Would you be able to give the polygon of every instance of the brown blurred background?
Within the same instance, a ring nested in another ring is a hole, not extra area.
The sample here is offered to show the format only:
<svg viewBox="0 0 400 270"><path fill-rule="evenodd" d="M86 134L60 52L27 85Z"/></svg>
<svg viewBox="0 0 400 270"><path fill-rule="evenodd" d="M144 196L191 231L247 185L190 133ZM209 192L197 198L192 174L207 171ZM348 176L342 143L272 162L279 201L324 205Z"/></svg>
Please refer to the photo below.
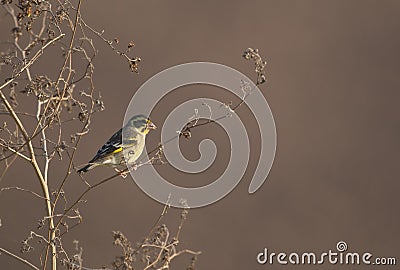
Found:
<svg viewBox="0 0 400 270"><path fill-rule="evenodd" d="M226 198L210 206L191 210L182 233L181 246L203 251L197 263L198 269L311 269L307 266L257 265L255 256L265 247L272 251L298 252L335 250L337 241L346 241L351 252L372 252L376 256L399 257L399 184L400 122L399 118L400 78L400 1L122 1L83 1L82 15L91 26L104 30L109 39L117 37L122 45L135 40L135 53L142 58L139 75L130 73L126 63L99 40L96 45L100 53L95 60L95 84L105 102L106 110L94 116L91 134L84 137L76 158L76 164L84 164L121 124L127 104L137 88L150 77L168 67L192 61L210 61L230 66L254 78L253 65L240 56L247 47L257 47L268 62L268 82L260 87L269 103L276 122L278 143L275 161L267 180L259 191L250 196L247 190L257 162L259 137L254 118L244 106L237 113L246 121L251 138L251 163L242 181ZM85 267L97 268L110 263L119 250L112 246L111 230L122 230L133 243L143 238L161 212L162 206L145 195L132 180L114 180L89 194L79 209L84 218L82 224L68 234L64 241L67 248L72 248L72 241L78 238L84 250L83 257ZM18 252L22 241L43 215L42 202L24 193L6 192L0 195L0 246ZM202 86L192 86L180 89L165 98L152 113L153 121L160 126L168 111L183 101L195 97L217 98L224 102L236 99L221 89ZM177 172L166 166L159 169L171 182L184 186L197 186L209 182L223 172L227 157L221 155L206 174L192 176ZM183 153L190 159L198 158L197 143L204 138L213 138L222 149L229 147L222 129L215 127L212 133L206 128L196 130L191 141L182 141ZM41 191L34 180L30 181L31 169L21 170L18 162L0 186L19 185ZM85 187L75 174L65 189L73 200ZM0 255L0 269L29 269L22 264L6 256ZM3 9L0 14L0 40L9 40L8 20ZM91 183L113 173L102 168L89 173L86 177ZM56 182L66 167L63 162L55 161L50 175ZM179 223L179 210L173 209L166 218L166 223L174 229ZM326 263L317 269L363 269L363 266L330 265ZM149 136L149 145L156 145L159 140L159 130ZM190 257L183 257L174 265L182 269ZM48 62L48 69L60 66L60 58ZM35 250L28 258L37 263L40 250Z"/></svg>

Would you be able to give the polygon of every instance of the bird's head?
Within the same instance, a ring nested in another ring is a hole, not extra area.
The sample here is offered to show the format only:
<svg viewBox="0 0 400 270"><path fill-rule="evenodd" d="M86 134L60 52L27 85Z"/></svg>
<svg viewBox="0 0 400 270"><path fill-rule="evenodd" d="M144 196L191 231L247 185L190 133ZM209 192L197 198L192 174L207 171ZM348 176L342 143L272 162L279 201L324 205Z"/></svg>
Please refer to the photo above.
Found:
<svg viewBox="0 0 400 270"><path fill-rule="evenodd" d="M135 115L137 116L133 116L129 121L128 125L134 128L137 132L145 135L151 130L152 130L156 129L156 125L147 117L143 115Z"/></svg>

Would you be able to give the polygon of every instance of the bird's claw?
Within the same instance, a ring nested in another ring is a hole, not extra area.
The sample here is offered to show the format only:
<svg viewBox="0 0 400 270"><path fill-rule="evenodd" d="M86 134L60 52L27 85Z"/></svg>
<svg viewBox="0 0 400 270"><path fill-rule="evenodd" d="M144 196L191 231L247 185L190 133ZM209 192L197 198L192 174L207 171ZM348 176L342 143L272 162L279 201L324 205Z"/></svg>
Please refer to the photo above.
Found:
<svg viewBox="0 0 400 270"><path fill-rule="evenodd" d="M137 170L138 166L135 162L134 164L130 165L130 169L134 170L135 172Z"/></svg>
<svg viewBox="0 0 400 270"><path fill-rule="evenodd" d="M118 173L119 173L120 176L125 179L127 177L128 171L124 170L122 170L122 171L116 168L115 167L115 171Z"/></svg>

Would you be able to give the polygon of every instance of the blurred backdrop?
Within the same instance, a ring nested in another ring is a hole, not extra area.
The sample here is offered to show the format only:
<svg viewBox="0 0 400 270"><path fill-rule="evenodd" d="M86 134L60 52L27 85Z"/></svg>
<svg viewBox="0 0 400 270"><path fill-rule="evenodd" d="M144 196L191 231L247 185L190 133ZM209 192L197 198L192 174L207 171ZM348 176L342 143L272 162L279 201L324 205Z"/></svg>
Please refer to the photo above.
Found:
<svg viewBox="0 0 400 270"><path fill-rule="evenodd" d="M351 251L362 253L368 251L377 256L399 257L399 184L400 122L399 116L400 80L400 1L121 1L82 1L82 15L90 25L99 30L109 39L118 38L121 45L135 41L134 53L141 58L139 74L130 73L127 63L101 41L97 40L98 55L95 59L95 84L105 103L105 110L92 118L91 133L83 138L75 160L77 165L87 162L97 150L121 125L126 108L135 91L150 77L171 66L194 61L210 61L230 66L255 79L253 64L240 57L247 47L256 47L268 62L267 73L268 82L260 87L272 110L276 124L278 143L275 161L266 183L254 194L249 196L247 189L258 161L260 136L255 119L244 105L236 112L245 122L250 137L251 151L250 165L239 185L225 198L214 204L190 211L181 236L181 246L202 251L197 263L198 269L309 269L309 266L258 265L255 256L265 248L275 252L335 251L337 241L345 241ZM121 230L133 242L141 240L161 213L162 205L148 198L129 177L115 179L86 196L87 202L79 207L84 221L64 239L66 247L72 249L72 241L78 239L83 248L84 266L92 268L99 268L110 263L119 250L112 245L112 230ZM43 215L42 202L25 193L5 192L0 195L0 245L18 252L22 241ZM207 172L195 175L179 172L167 165L156 167L172 183L184 186L199 186L213 181L223 172L229 157L229 142L223 129L216 125L212 128L198 128L192 135L192 140L181 140L182 152L190 160L199 158L198 143L205 138L214 139L219 150L217 159ZM219 88L207 86L191 86L178 89L163 99L151 114L152 120L160 127L168 112L180 103L195 97L215 98L223 102L239 102L234 96ZM40 187L31 178L33 171L29 167L25 170L20 161L2 182L0 186L20 185L40 192ZM0 14L0 41L11 40L9 18L3 9ZM78 196L85 186L75 173L65 188L72 198ZM92 183L114 173L109 168L98 168L84 176ZM0 269L29 269L22 264L6 256L0 255ZM55 161L49 177L58 182L67 165L63 161ZM173 230L180 222L180 210L170 209L165 221ZM46 60L45 68L58 71L62 56ZM160 140L160 129L148 136L148 145L156 146ZM183 269L191 257L187 256L177 259L174 269ZM37 263L41 250L35 250L28 258ZM336 265L335 269L360 269L364 267ZM331 264L323 264L317 269L333 269Z"/></svg>

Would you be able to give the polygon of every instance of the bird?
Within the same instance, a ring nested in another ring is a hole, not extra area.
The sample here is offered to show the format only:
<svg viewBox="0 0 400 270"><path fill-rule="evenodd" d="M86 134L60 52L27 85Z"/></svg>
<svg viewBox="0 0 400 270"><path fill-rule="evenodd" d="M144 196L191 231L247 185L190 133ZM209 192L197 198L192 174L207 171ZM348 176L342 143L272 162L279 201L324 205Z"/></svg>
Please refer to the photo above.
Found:
<svg viewBox="0 0 400 270"><path fill-rule="evenodd" d="M98 166L103 165L111 166L112 167L123 176L123 171L117 169L122 166L131 165L137 160L142 153L145 145L145 139L150 130L156 129L156 125L147 117L143 115L135 115L119 130L111 136L111 138L99 149L94 157L82 168L77 171L78 175L86 172ZM126 156L128 156L128 160L126 160Z"/></svg>

